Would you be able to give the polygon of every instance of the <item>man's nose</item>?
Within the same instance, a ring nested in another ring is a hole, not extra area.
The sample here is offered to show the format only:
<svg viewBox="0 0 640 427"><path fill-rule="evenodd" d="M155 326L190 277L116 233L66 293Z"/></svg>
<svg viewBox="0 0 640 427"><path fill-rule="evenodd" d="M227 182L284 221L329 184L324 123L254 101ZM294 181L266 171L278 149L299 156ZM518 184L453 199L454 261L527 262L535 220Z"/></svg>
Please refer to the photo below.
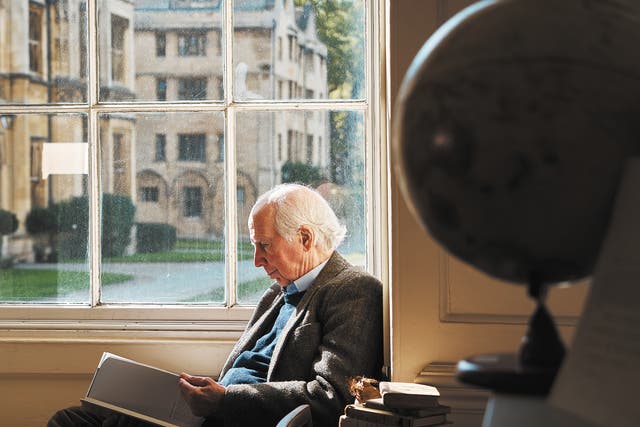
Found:
<svg viewBox="0 0 640 427"><path fill-rule="evenodd" d="M254 249L254 265L257 267L261 267L265 265L266 265L266 260L264 256L263 251L259 248L258 244Z"/></svg>

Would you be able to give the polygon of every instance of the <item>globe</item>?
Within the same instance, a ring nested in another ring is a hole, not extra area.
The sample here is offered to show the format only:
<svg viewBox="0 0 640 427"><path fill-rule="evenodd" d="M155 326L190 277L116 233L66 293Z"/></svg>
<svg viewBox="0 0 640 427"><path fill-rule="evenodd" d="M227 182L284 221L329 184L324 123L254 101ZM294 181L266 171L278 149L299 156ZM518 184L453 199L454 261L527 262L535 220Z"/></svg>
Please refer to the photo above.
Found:
<svg viewBox="0 0 640 427"><path fill-rule="evenodd" d="M393 156L401 188L415 217L436 241L457 258L494 277L526 285L539 304L518 362L528 366L549 368L552 378L565 352L543 304L544 288L550 284L580 279L592 273L608 224L625 161L640 152L640 7L632 1L529 0L480 1L452 18L427 40L412 63L401 87L393 116Z"/></svg>
<svg viewBox="0 0 640 427"><path fill-rule="evenodd" d="M510 281L528 283L532 275L547 283L578 279L591 274L605 232L625 158L637 154L640 146L640 49L640 20L637 6L620 6L625 2L564 0L481 1L453 18L426 42L405 76L394 117L394 145L397 170L404 193L418 219L436 240L454 255L493 276Z"/></svg>

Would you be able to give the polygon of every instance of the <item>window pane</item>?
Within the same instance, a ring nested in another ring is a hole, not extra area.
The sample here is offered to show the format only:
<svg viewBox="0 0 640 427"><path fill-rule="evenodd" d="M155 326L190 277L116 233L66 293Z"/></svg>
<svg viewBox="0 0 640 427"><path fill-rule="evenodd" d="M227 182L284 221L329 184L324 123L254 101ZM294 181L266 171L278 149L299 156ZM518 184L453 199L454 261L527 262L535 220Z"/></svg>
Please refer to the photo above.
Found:
<svg viewBox="0 0 640 427"><path fill-rule="evenodd" d="M86 119L85 115L67 114L52 115L36 114L0 115L0 302L89 303L89 275L87 251L88 237L88 216L87 177L83 172L83 161L64 161L74 157L71 153L83 153L86 148ZM61 143L74 143L65 146L61 152L55 153L63 145L54 145ZM114 277L104 277L108 281Z"/></svg>
<svg viewBox="0 0 640 427"><path fill-rule="evenodd" d="M289 7L290 2L276 2L260 0L235 0L234 7L235 95L240 100L268 99L362 99L364 95L365 43L364 0L338 1L310 0L293 0L294 8Z"/></svg>
<svg viewBox="0 0 640 427"><path fill-rule="evenodd" d="M107 22L101 22L98 28L98 36L100 40L111 34L110 53L105 47L108 41L100 42L100 101L163 101L222 100L223 89L222 8L220 0L198 1L173 1L138 0L118 9L117 15L113 12L110 27ZM100 19L108 15L107 10L101 10ZM101 9L109 6L108 1Z"/></svg>
<svg viewBox="0 0 640 427"><path fill-rule="evenodd" d="M87 98L86 71L87 44L86 1L81 0L76 2L25 2L24 6L0 4L0 30L5 36L0 35L0 103L31 104L72 103L85 102Z"/></svg>
<svg viewBox="0 0 640 427"><path fill-rule="evenodd" d="M338 250L353 263L364 267L365 260L365 219L364 138L363 113L354 111L283 111L279 112L242 112L237 115L237 179L238 193L237 208L239 241L238 246L238 300L242 303L255 303L263 291L271 282L263 270L253 266L252 249L248 234L247 221L250 210L257 196L277 184L285 182L295 182L305 184L317 189L327 199L342 222L347 226L348 236ZM287 136L280 144L282 135Z"/></svg>
<svg viewBox="0 0 640 427"><path fill-rule="evenodd" d="M109 303L178 303L207 302L222 303L224 299L225 274L224 211L225 203L224 164L218 161L218 146L214 142L224 131L224 117L222 113L134 113L130 114L102 114L100 123L103 202L102 255L102 272L127 274L127 281L116 285L104 285L102 300Z"/></svg>

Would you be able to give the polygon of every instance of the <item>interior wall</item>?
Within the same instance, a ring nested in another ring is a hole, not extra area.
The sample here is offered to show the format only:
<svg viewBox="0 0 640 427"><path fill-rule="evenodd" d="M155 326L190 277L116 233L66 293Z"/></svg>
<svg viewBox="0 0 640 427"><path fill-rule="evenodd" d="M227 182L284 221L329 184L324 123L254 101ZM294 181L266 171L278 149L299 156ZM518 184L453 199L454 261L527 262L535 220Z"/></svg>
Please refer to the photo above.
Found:
<svg viewBox="0 0 640 427"><path fill-rule="evenodd" d="M395 380L411 381L430 363L452 363L471 354L502 351L512 352L516 350L525 331L527 320L533 306L526 296L526 287L496 281L450 257L446 253L413 218L399 189L392 138L391 144L392 190L392 287L391 294L392 330L392 375ZM390 15L390 85L393 122L394 102L404 76L413 58L424 42L445 20L466 6L472 4L475 0L392 0ZM560 331L566 342L570 341L577 318L580 314L587 286L575 286L567 290L553 288L548 299L551 311L559 316Z"/></svg>
<svg viewBox="0 0 640 427"><path fill-rule="evenodd" d="M462 291L471 282L487 280L447 257L413 219L398 189L397 180L393 176L391 189L392 215L392 265L391 318L392 374L394 381L412 381L428 366L435 373L437 366L444 366L444 376L450 380L452 363L469 354L492 351L511 351L516 348L525 328L526 316L516 311L492 316L493 307L485 304L493 301L504 302L505 307L518 306L525 298L524 290L508 285L494 285L478 286L477 294ZM55 410L78 403L78 399L86 393L92 373L103 351L109 351L172 370L187 370L198 373L216 373L238 334L208 336L196 334L194 338L161 341L148 339L136 332L98 336L88 331L81 331L75 334L49 332L38 335L17 335L0 331L0 425L19 427L42 426ZM469 1L423 0L390 0L390 89L393 102L404 73L418 49L444 18ZM570 338L573 328L571 319L561 328L566 340ZM569 302L557 309L575 312L576 303L569 297ZM475 413L468 425L474 425L478 418Z"/></svg>

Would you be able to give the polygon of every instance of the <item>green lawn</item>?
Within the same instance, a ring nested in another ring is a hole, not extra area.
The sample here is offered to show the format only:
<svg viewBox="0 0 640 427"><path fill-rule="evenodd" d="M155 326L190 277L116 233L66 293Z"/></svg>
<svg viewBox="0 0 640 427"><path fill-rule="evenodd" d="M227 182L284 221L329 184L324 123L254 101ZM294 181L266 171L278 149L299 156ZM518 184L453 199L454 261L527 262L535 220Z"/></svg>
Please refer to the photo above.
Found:
<svg viewBox="0 0 640 427"><path fill-rule="evenodd" d="M41 298L52 297L77 290L88 289L89 285L89 273L83 272L33 269L0 269L0 300L4 301L29 300ZM102 273L102 285L107 285L124 282L132 279L134 277L126 274Z"/></svg>
<svg viewBox="0 0 640 427"><path fill-rule="evenodd" d="M259 278L240 283L238 286L238 300L242 301L257 293L262 293L265 289L273 283L273 280L268 277ZM216 288L214 291L199 295L184 301L185 302L199 302L220 301L224 301L224 289L220 288Z"/></svg>
<svg viewBox="0 0 640 427"><path fill-rule="evenodd" d="M127 256L105 258L104 261L108 263L121 262L128 262L137 263L141 262L160 263L183 262L224 262L225 248L223 242L215 241L189 240L182 239L177 241L175 249L171 251L147 253L138 253ZM243 260L252 259L253 255L253 248L251 244L247 243L240 243L238 259Z"/></svg>
<svg viewBox="0 0 640 427"><path fill-rule="evenodd" d="M83 272L33 269L0 269L0 301L27 301L56 296L77 290L88 289L89 285L89 273ZM238 287L238 299L242 301L264 291L273 281L266 276L256 279L240 283ZM194 297L182 302L201 302L224 301L224 289L218 288L211 292ZM133 279L133 275L110 273L102 273L102 280L103 286L125 282Z"/></svg>

